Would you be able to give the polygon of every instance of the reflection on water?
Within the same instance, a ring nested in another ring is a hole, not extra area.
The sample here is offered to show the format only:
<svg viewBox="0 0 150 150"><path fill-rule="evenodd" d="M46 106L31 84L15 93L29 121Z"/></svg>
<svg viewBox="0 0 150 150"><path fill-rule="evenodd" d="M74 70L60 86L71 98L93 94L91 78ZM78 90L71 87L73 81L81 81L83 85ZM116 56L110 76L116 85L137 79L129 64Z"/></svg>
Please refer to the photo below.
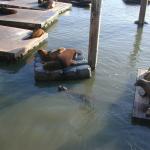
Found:
<svg viewBox="0 0 150 150"><path fill-rule="evenodd" d="M131 120L132 107L134 96L134 84L136 77L136 72L138 67L149 67L150 61L149 57L150 53L149 49L150 45L149 40L150 30L148 25L142 29L138 29L134 22L139 14L139 6L134 6L126 5L120 0L105 0L103 3L100 42L97 70L93 73L93 77L89 80L56 82L48 83L36 83L34 80L33 63L32 59L34 55L34 52L29 55L22 65L14 65L11 67L4 65L0 66L0 150L39 150L43 149L58 150L142 150L150 150L149 140L150 136L149 132L149 128L145 127L132 125ZM87 58L87 54L89 31L90 9L86 9L73 7L71 12L70 10L68 15L62 15L58 21L48 30L49 36L47 43L42 46L43 48L50 49L61 47L75 47L82 50ZM57 86L61 84L65 85L72 90L75 95L57 92ZM83 95L88 99L89 103L85 103L79 95ZM148 6L146 20L149 21L150 11Z"/></svg>
<svg viewBox="0 0 150 150"><path fill-rule="evenodd" d="M130 59L130 65L132 65L136 64L137 60L138 54L140 51L141 39L142 41L143 28L139 28L138 26L137 31L137 32L135 36L135 42L133 46L133 51L131 52Z"/></svg>

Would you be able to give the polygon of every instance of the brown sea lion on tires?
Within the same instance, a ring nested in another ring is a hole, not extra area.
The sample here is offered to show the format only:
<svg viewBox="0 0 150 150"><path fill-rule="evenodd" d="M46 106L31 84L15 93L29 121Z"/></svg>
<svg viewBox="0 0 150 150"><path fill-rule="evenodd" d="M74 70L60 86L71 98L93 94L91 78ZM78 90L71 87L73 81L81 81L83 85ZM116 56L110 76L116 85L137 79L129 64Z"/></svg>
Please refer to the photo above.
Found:
<svg viewBox="0 0 150 150"><path fill-rule="evenodd" d="M16 10L3 7L0 7L0 14L7 15L16 14L18 12Z"/></svg>
<svg viewBox="0 0 150 150"><path fill-rule="evenodd" d="M76 56L77 52L74 48L65 48L67 49L63 48L60 48L60 52L58 56L57 57L64 67L69 67L71 65L75 64L75 60L74 60Z"/></svg>
<svg viewBox="0 0 150 150"><path fill-rule="evenodd" d="M56 61L57 59L57 57L61 51L62 50L58 49L53 51L47 51L43 49L40 49L39 48L38 53L43 61Z"/></svg>
<svg viewBox="0 0 150 150"><path fill-rule="evenodd" d="M42 59L42 60L53 61L60 61L60 63L61 63L63 67L69 67L71 65L75 64L75 60L74 60L76 56L77 52L74 48L60 48L58 49L53 52L48 52L44 50L39 50L38 52L40 55Z"/></svg>

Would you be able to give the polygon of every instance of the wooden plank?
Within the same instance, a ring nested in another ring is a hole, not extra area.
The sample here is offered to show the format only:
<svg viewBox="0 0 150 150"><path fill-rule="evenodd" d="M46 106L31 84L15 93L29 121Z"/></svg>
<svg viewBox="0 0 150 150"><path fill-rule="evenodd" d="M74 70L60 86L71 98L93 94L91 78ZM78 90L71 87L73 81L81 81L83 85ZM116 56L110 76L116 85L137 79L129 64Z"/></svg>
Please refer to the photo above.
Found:
<svg viewBox="0 0 150 150"><path fill-rule="evenodd" d="M140 96L139 92L141 91L139 90L143 90L140 87L136 86L135 93L135 97L133 105L133 110L132 117L133 121L137 121L142 124L146 123L150 123L150 117L146 117L145 113L147 109L147 108L149 105L149 97L145 96L145 97ZM144 69L138 69L137 79L143 78L143 74L148 70Z"/></svg>
<svg viewBox="0 0 150 150"><path fill-rule="evenodd" d="M46 33L43 35L41 37L27 40L24 40L24 38L28 36L33 31L23 29L15 28L12 27L0 26L0 46L1 44L0 51L0 55L1 59L9 59L11 60L19 58L23 56L28 53L28 51L32 50L35 46L36 47L48 37L48 34Z"/></svg>
<svg viewBox="0 0 150 150"><path fill-rule="evenodd" d="M42 9L38 7L38 1L36 0L20 0L6 1L0 0L0 6L4 6L17 8L30 9Z"/></svg>
<svg viewBox="0 0 150 150"><path fill-rule="evenodd" d="M45 27L46 25L51 23L58 18L58 14L56 13L54 13L50 11L31 10L23 9L16 9L15 7L15 9L17 12L17 14L9 15L1 15L0 18L0 23L1 25L5 25L9 26L22 28L27 29L31 29L36 27L37 26L41 27Z"/></svg>
<svg viewBox="0 0 150 150"><path fill-rule="evenodd" d="M42 10L37 10L19 9L15 8L13 9L17 10L17 14L9 15L1 15L0 18L0 25L4 25L9 26L22 28L27 29L32 29L36 27L37 26L43 28L47 27L53 23L54 21L58 19L58 15L63 12L71 8L71 6L70 4L64 5L64 3L59 3L59 5L53 9L52 10L40 11Z"/></svg>
<svg viewBox="0 0 150 150"><path fill-rule="evenodd" d="M141 0L141 5L140 9L139 18L138 24L142 26L144 25L145 21L145 17L146 9L148 2L148 0Z"/></svg>
<svg viewBox="0 0 150 150"><path fill-rule="evenodd" d="M0 0L0 6L3 6L15 8L27 9L40 10L46 10L44 9L40 7L39 8L38 1L39 0L20 0L6 1ZM71 7L71 4L68 4L60 2L56 2L56 6L53 8L49 10L52 11L59 11L60 6L67 7L69 7L67 6Z"/></svg>
<svg viewBox="0 0 150 150"><path fill-rule="evenodd" d="M90 27L89 43L88 56L88 63L91 67L92 71L93 70L96 68L98 53L99 37L100 22L99 24L100 18L101 6L102 0L92 0L91 12Z"/></svg>

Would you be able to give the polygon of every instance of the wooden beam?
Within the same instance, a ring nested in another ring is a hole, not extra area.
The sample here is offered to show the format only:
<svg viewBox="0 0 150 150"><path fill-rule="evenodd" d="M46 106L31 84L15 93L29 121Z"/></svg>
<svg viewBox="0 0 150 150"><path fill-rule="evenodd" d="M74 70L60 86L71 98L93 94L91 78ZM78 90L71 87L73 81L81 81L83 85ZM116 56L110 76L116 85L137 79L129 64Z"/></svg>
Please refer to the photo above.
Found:
<svg viewBox="0 0 150 150"><path fill-rule="evenodd" d="M89 43L88 56L88 62L91 67L91 68L93 71L96 67L98 54L99 38L100 21L100 16L101 8L102 0L92 0L91 11L90 27Z"/></svg>
<svg viewBox="0 0 150 150"><path fill-rule="evenodd" d="M146 9L148 2L148 0L141 0L141 3L139 15L139 19L136 23L140 26L142 26L146 23L145 20Z"/></svg>

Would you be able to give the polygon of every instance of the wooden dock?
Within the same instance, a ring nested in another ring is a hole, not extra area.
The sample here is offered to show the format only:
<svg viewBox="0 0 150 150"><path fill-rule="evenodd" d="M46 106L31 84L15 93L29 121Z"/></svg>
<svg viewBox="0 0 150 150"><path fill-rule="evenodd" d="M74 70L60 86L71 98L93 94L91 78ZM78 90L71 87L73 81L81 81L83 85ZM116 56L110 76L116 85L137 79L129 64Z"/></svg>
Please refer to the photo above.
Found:
<svg viewBox="0 0 150 150"><path fill-rule="evenodd" d="M146 117L146 114L145 113L149 105L149 101L150 101L148 97L146 96L144 97L140 96L139 92L141 91L139 90L143 90L141 88L137 86L135 92L135 97L133 105L133 109L132 118L134 123L143 124L149 124L150 122L150 117ZM143 78L143 74L148 70L145 69L138 69L138 72L137 79Z"/></svg>
<svg viewBox="0 0 150 150"><path fill-rule="evenodd" d="M141 2L141 0L122 0L126 3L129 4L140 4ZM150 3L150 0L148 0L148 3Z"/></svg>
<svg viewBox="0 0 150 150"><path fill-rule="evenodd" d="M15 60L25 55L28 51L34 49L32 48L36 47L48 37L48 34L46 33L42 36L38 38L27 40L23 40L27 35L31 33L31 31L25 29L33 29L36 27L46 28L50 25L56 20L58 19L59 14L60 14L70 9L71 9L72 5L60 2L56 2L56 4L54 8L50 9L41 9L38 5L38 1L36 0L16 0L10 1L0 0L0 6L11 7L16 10L17 10L17 14L7 15L0 15L0 44L1 45L0 50L0 61L3 60ZM19 29L22 28L24 29Z"/></svg>
<svg viewBox="0 0 150 150"><path fill-rule="evenodd" d="M0 25L4 25L13 27L17 27L27 29L32 29L36 27L36 26L41 27L46 27L56 20L58 18L58 14L56 13L54 13L50 11L31 10L23 9L16 9L15 7L15 10L17 10L17 14L10 15L6 15L0 16Z"/></svg>
<svg viewBox="0 0 150 150"><path fill-rule="evenodd" d="M44 9L40 7L39 8L38 1L39 0L16 0L10 1L0 0L0 6L3 6L15 8L25 9L40 10L46 10ZM71 8L71 4L68 4L60 2L56 2L56 6L52 9L49 10L57 12L56 11L59 13L61 13L61 11L65 8L66 11L66 6L69 10Z"/></svg>
<svg viewBox="0 0 150 150"><path fill-rule="evenodd" d="M15 60L20 58L26 54L31 50L36 47L42 42L47 39L48 35L46 32L44 35L40 36L42 37L26 40L23 39L28 36L32 31L24 29L22 29L11 27L1 26L0 24L0 46L0 59L11 60Z"/></svg>
<svg viewBox="0 0 150 150"><path fill-rule="evenodd" d="M39 10L25 9L14 8L16 11L17 9L17 14L7 15L1 15L0 18L0 25L5 25L13 27L17 27L27 29L32 29L36 27L37 26L42 28L46 28L50 25L56 20L58 19L59 14L64 12L71 8L72 5L70 4L60 3L58 2L56 6L52 9L43 11Z"/></svg>

